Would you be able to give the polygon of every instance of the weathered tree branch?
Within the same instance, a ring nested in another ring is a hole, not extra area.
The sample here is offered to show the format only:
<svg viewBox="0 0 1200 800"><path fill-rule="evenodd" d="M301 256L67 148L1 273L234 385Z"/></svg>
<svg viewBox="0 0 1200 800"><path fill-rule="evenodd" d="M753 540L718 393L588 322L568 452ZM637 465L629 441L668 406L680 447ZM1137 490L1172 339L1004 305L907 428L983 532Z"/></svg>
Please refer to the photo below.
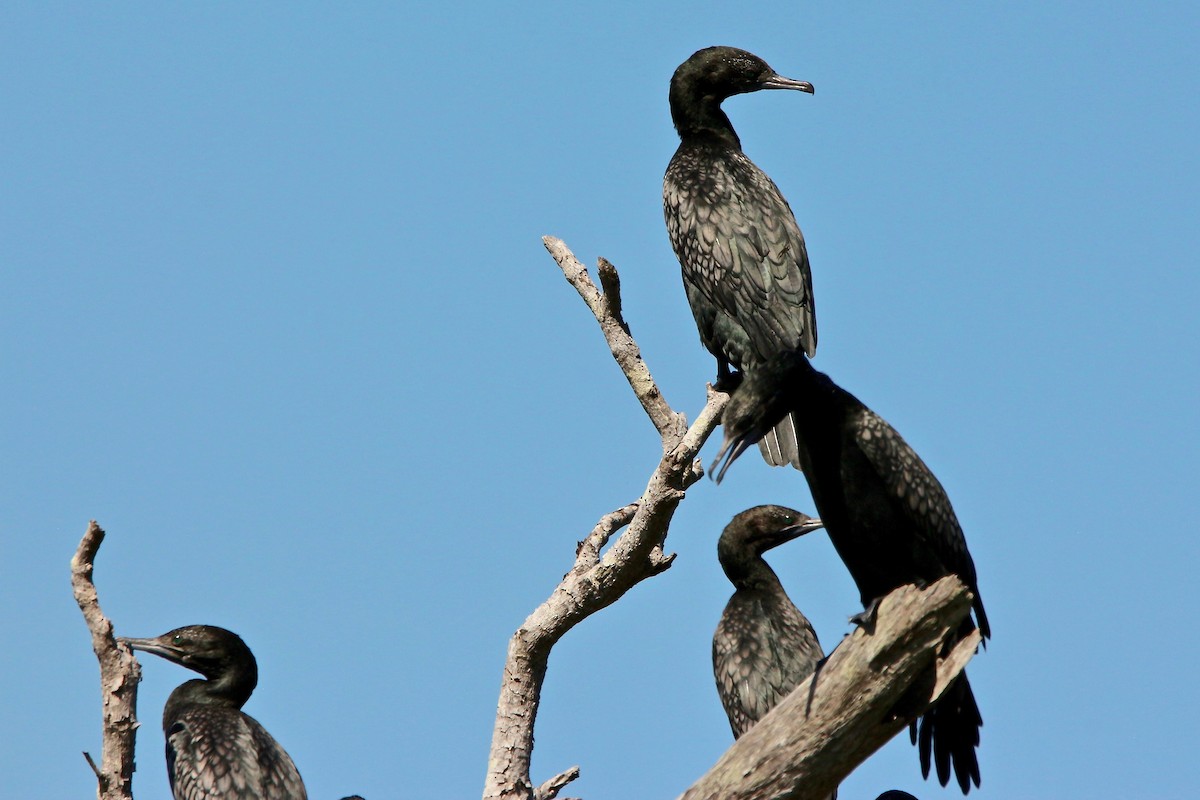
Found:
<svg viewBox="0 0 1200 800"><path fill-rule="evenodd" d="M664 440L664 449L669 449L673 439L683 435L686 428L686 418L671 409L659 391L621 314L621 301L619 291L619 278L615 267L605 259L599 259L599 273L606 292L602 294L590 278L585 267L559 238L545 236L542 242L562 270L567 279L575 288L596 317L614 358L624 373L639 401Z"/></svg>
<svg viewBox="0 0 1200 800"><path fill-rule="evenodd" d="M555 800L559 792L563 788L569 783L579 777L580 771L579 766L574 766L543 783L534 793L534 800Z"/></svg>
<svg viewBox="0 0 1200 800"><path fill-rule="evenodd" d="M132 777L135 769L134 750L137 726L136 713L137 688L141 678L139 665L128 650L117 645L111 623L101 610L92 578L94 559L106 533L92 520L71 562L73 592L91 634L93 647L100 665L103 712L101 765L98 769L89 753L83 754L98 778L98 800L132 800Z"/></svg>
<svg viewBox="0 0 1200 800"><path fill-rule="evenodd" d="M948 575L924 590L908 585L891 592L880 604L874 634L860 628L845 638L814 676L800 686L730 748L679 800L818 800L827 796L851 771L907 725L908 719L892 715L898 703L921 710L938 697L971 658L980 640L977 632L956 645L945 658L934 658L970 610L971 595L957 577ZM930 681L923 699L906 693L917 690L936 661L936 681Z"/></svg>
<svg viewBox="0 0 1200 800"><path fill-rule="evenodd" d="M574 565L551 595L527 618L511 639L504 671L483 797L487 800L550 797L578 773L572 769L548 782L535 793L529 774L534 725L550 649L568 630L590 615L615 602L634 585L667 569L672 559L662 549L674 511L688 488L704 475L696 455L718 423L728 396L710 389L705 406L689 429L683 415L672 410L658 389L620 313L619 278L614 267L602 259L600 267L605 292L601 294L582 265L560 239L544 237L544 244L595 316L614 357L660 435L664 453L640 498L604 516L578 547ZM600 551L620 528L627 527L606 553Z"/></svg>

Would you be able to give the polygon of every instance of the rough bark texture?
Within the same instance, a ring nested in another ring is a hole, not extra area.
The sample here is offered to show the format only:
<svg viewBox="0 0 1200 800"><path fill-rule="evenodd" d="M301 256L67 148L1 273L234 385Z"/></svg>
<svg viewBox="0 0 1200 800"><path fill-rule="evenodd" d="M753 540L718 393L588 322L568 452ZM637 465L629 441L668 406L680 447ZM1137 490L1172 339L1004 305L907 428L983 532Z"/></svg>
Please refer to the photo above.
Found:
<svg viewBox="0 0 1200 800"><path fill-rule="evenodd" d="M683 794L679 800L813 800L825 798L851 771L908 724L909 716L895 717L892 712L900 704L918 714L938 697L971 658L980 640L977 631L957 645L945 658L935 658L970 609L971 595L956 576L947 576L924 590L909 585L893 591L881 602L873 634L859 628L844 639L816 674L800 686L730 748L706 775ZM936 666L936 680L929 680L931 665ZM909 691L921 691L924 696L914 697Z"/></svg>
<svg viewBox="0 0 1200 800"><path fill-rule="evenodd" d="M718 423L728 396L709 390L707 403L689 429L684 416L672 410L660 393L620 313L619 278L613 265L601 259L600 272L604 293L595 286L586 269L560 240L546 236L543 243L594 314L613 355L662 439L663 455L640 498L604 516L578 546L574 565L551 595L525 621L511 638L503 676L483 797L487 800L514 798L548 800L579 773L575 767L534 790L529 772L535 719L550 649L574 625L619 599L632 586L667 569L673 557L663 553L663 545L673 513L688 488L703 476L702 466L694 459ZM622 528L626 529L602 557L601 552L612 536Z"/></svg>
<svg viewBox="0 0 1200 800"><path fill-rule="evenodd" d="M113 633L113 626L101 611L92 577L94 559L106 533L92 520L71 562L72 589L91 635L93 648L99 661L103 710L101 763L98 768L88 753L84 754L98 779L98 800L132 800L132 777L135 769L134 754L136 732L138 725L135 714L137 689L141 678L139 665L128 650L117 645Z"/></svg>

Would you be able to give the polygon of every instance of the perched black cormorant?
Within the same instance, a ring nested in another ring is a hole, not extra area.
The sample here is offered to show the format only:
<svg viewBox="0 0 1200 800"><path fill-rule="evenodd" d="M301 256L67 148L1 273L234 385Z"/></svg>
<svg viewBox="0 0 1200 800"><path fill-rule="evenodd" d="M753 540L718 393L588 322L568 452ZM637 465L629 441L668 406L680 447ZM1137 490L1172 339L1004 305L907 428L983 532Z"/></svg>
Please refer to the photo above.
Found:
<svg viewBox="0 0 1200 800"><path fill-rule="evenodd" d="M968 615L956 635L959 641L977 627L986 640L991 632L978 587L976 571L963 533L944 488L915 452L888 423L802 358L789 365L787 378L766 373L748 374L724 412L725 446L730 462L774 423L764 409L793 408L796 418L800 460L817 510L833 544L854 579L866 611L858 618L869 625L881 597L905 584L927 585L949 574L956 574L972 592L975 622ZM923 774L928 777L931 752L941 784L948 783L951 765L963 793L980 780L976 752L982 719L964 671L922 718L920 725L920 757Z"/></svg>
<svg viewBox="0 0 1200 800"><path fill-rule="evenodd" d="M780 76L756 55L733 47L711 47L698 51L677 68L670 83L669 101L673 122L681 140L664 177L664 214L671 243L681 265L684 287L704 346L718 359L718 386L728 390L737 385L730 366L752 374L758 365L782 353L813 355L818 344L810 269L804 239L788 204L772 180L743 153L739 138L720 105L729 96L766 89L790 89L813 93L812 84ZM773 434L759 440L764 457L771 464L798 463L791 422L784 417Z"/></svg>
<svg viewBox="0 0 1200 800"><path fill-rule="evenodd" d="M157 655L202 674L207 680L192 679L179 686L171 693L163 712L168 777L175 800L306 800L306 791L298 771L288 754L255 719L240 711L257 684L257 664L252 653L239 636L221 627L199 625L179 628L155 638L120 638L129 647Z"/></svg>
<svg viewBox="0 0 1200 800"><path fill-rule="evenodd" d="M712 654L716 687L736 740L814 672L824 655L811 623L792 602L762 553L822 527L822 521L783 506L765 505L742 511L726 526L718 542L718 558L735 591L728 602L713 637Z"/></svg>
<svg viewBox="0 0 1200 800"><path fill-rule="evenodd" d="M713 666L717 689L735 738L739 738L813 672L824 655L810 622L789 599L777 576L762 556L768 550L822 527L822 521L777 504L753 507L736 515L723 531L718 543L718 556L723 570L735 588L715 631L712 648Z"/></svg>

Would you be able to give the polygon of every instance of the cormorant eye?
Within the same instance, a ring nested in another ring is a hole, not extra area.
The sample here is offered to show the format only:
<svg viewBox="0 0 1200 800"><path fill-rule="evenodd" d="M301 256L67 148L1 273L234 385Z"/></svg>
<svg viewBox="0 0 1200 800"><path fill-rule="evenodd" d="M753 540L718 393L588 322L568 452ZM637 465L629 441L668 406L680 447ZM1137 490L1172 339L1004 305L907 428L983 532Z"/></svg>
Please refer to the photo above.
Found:
<svg viewBox="0 0 1200 800"><path fill-rule="evenodd" d="M172 643L177 645L182 643L183 639L182 634L177 634L173 636Z"/></svg>

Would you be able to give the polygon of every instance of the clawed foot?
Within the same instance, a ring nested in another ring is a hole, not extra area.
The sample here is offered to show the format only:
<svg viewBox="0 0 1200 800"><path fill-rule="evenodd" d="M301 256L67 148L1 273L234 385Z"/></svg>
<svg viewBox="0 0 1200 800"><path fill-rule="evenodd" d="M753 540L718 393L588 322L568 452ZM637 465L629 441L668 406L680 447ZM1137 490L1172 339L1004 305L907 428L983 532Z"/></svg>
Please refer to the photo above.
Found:
<svg viewBox="0 0 1200 800"><path fill-rule="evenodd" d="M850 617L849 621L865 630L869 635L874 633L877 620L878 609L882 598L874 598L866 607L863 611Z"/></svg>
<svg viewBox="0 0 1200 800"><path fill-rule="evenodd" d="M728 364L718 364L718 373L714 387L717 390L727 394L732 394L740 385L743 379L743 373L740 371L735 372L731 370Z"/></svg>

